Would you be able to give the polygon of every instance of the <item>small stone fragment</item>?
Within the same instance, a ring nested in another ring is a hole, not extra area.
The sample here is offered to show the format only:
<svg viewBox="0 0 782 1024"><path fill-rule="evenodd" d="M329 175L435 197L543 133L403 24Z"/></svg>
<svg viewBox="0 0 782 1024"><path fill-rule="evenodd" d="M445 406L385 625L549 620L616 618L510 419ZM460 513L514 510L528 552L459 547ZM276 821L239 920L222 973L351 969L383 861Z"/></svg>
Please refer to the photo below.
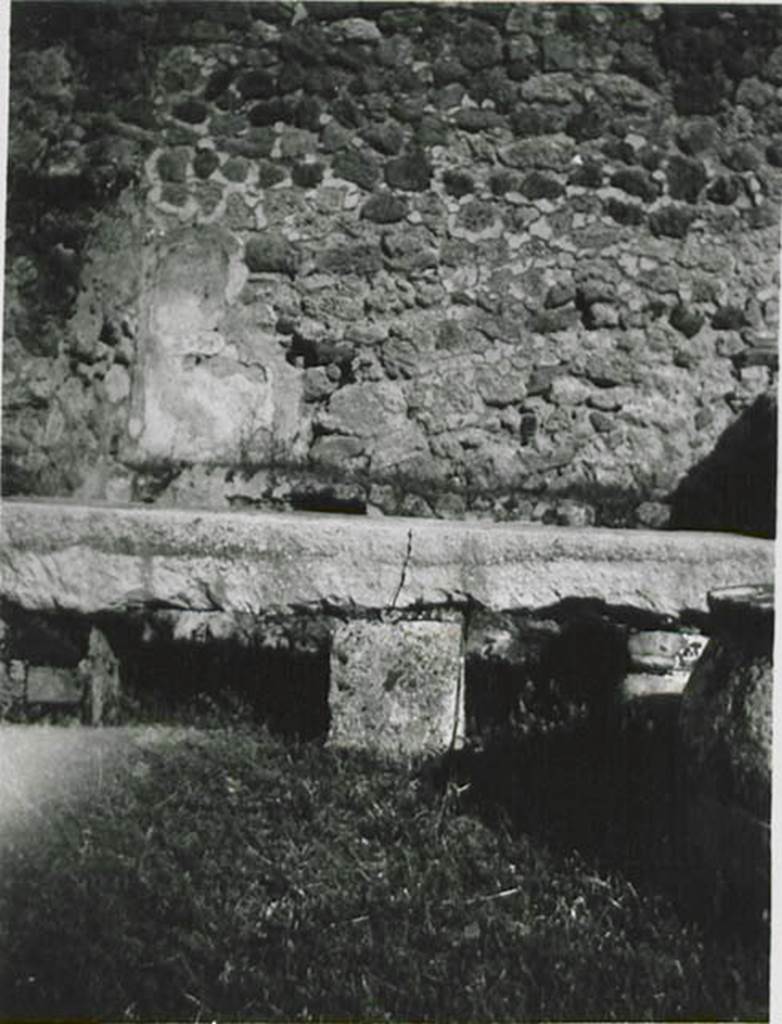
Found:
<svg viewBox="0 0 782 1024"><path fill-rule="evenodd" d="M270 188L285 179L286 175L285 169L279 165L267 160L260 160L258 163L258 183L261 189Z"/></svg>
<svg viewBox="0 0 782 1024"><path fill-rule="evenodd" d="M276 89L274 80L269 73L261 69L255 69L243 73L236 79L236 87L241 96L245 99L269 99L275 95Z"/></svg>
<svg viewBox="0 0 782 1024"><path fill-rule="evenodd" d="M196 152L193 162L193 169L196 176L202 179L208 178L216 170L220 163L219 158L214 150L205 148L199 148Z"/></svg>
<svg viewBox="0 0 782 1024"><path fill-rule="evenodd" d="M356 149L346 149L337 153L332 164L332 170L334 175L354 183L367 190L371 190L379 177L379 168L375 159L368 154Z"/></svg>
<svg viewBox="0 0 782 1024"><path fill-rule="evenodd" d="M617 199L610 198L604 202L605 211L619 224L637 226L643 223L645 218L645 212L643 208L635 204L623 202Z"/></svg>
<svg viewBox="0 0 782 1024"><path fill-rule="evenodd" d="M363 139L376 150L388 156L394 156L401 150L404 140L404 134L401 128L393 122L389 121L382 124L372 125L363 132Z"/></svg>
<svg viewBox="0 0 782 1024"><path fill-rule="evenodd" d="M723 156L723 161L728 167L737 172L743 172L757 170L762 163L762 154L758 148L751 143L740 143L732 148L727 154Z"/></svg>
<svg viewBox="0 0 782 1024"><path fill-rule="evenodd" d="M262 102L257 104L251 108L247 116L251 125L258 127L270 126L279 121L284 121L288 112L288 105L282 99L276 98L271 100Z"/></svg>
<svg viewBox="0 0 782 1024"><path fill-rule="evenodd" d="M680 303L672 311L670 315L669 320L672 326L686 337L691 338L697 334L703 325L704 321L704 317L700 312Z"/></svg>
<svg viewBox="0 0 782 1024"><path fill-rule="evenodd" d="M382 192L370 197L362 208L361 215L364 219L384 224L397 222L405 218L408 212L408 205L405 199L388 192Z"/></svg>
<svg viewBox="0 0 782 1024"><path fill-rule="evenodd" d="M208 113L206 105L201 101L191 97L175 105L172 110L174 117L181 121L191 124L198 124L206 120Z"/></svg>
<svg viewBox="0 0 782 1024"><path fill-rule="evenodd" d="M432 175L432 168L426 156L422 150L414 149L400 157L387 161L385 168L385 176L387 184L393 188L398 188L408 191L425 191L429 186Z"/></svg>
<svg viewBox="0 0 782 1024"><path fill-rule="evenodd" d="M382 269L382 258L379 248L375 244L359 242L360 243L333 246L324 250L318 254L316 262L319 270L339 274L371 275Z"/></svg>
<svg viewBox="0 0 782 1024"><path fill-rule="evenodd" d="M544 303L545 307L549 309L555 309L565 305L571 302L575 299L575 287L571 281L555 283L548 291Z"/></svg>
<svg viewBox="0 0 782 1024"><path fill-rule="evenodd" d="M502 126L505 122L502 115L493 110L481 108L465 108L458 111L455 120L457 127L464 131L471 132L479 132Z"/></svg>
<svg viewBox="0 0 782 1024"><path fill-rule="evenodd" d="M315 132L319 130L321 109L319 102L313 96L305 95L299 101L294 109L293 119L296 126L300 128Z"/></svg>
<svg viewBox="0 0 782 1024"><path fill-rule="evenodd" d="M744 310L736 306L720 306L714 314L711 321L712 327L716 330L737 330L747 326L747 320Z"/></svg>
<svg viewBox="0 0 782 1024"><path fill-rule="evenodd" d="M551 175L536 171L532 171L524 177L519 188L525 197L532 200L557 198L564 193L564 187L558 179Z"/></svg>
<svg viewBox="0 0 782 1024"><path fill-rule="evenodd" d="M186 179L189 160L189 151L185 146L163 151L157 159L157 171L162 181L166 182L183 183Z"/></svg>
<svg viewBox="0 0 782 1024"><path fill-rule="evenodd" d="M239 156L235 156L228 159L222 167L220 172L229 180L238 183L240 183L246 179L249 171L249 162L245 157Z"/></svg>
<svg viewBox="0 0 782 1024"><path fill-rule="evenodd" d="M648 171L640 168L629 167L615 172L611 178L611 185L639 198L647 202L653 202L658 196L660 192L660 185L654 181Z"/></svg>
<svg viewBox="0 0 782 1024"><path fill-rule="evenodd" d="M273 231L265 231L252 236L247 242L245 248L245 262L251 272L284 273L294 277L297 270L299 261L298 253L294 246L280 233Z"/></svg>
<svg viewBox="0 0 782 1024"><path fill-rule="evenodd" d="M697 216L696 212L684 207L672 205L667 205L651 213L649 217L649 225L654 235L680 239L686 236L692 222Z"/></svg>
<svg viewBox="0 0 782 1024"><path fill-rule="evenodd" d="M676 138L677 143L682 151L689 156L694 156L699 153L713 148L717 140L718 134L716 124L711 118L697 117L686 122L678 132Z"/></svg>
<svg viewBox="0 0 782 1024"><path fill-rule="evenodd" d="M705 167L699 160L675 154L669 158L666 170L670 198L684 200L689 203L695 203L701 190L707 182L708 178Z"/></svg>
<svg viewBox="0 0 782 1024"><path fill-rule="evenodd" d="M740 180L737 176L729 175L720 175L712 181L706 191L706 198L712 202L721 205L730 205L736 201L741 191L741 184Z"/></svg>
<svg viewBox="0 0 782 1024"><path fill-rule="evenodd" d="M316 162L312 163L301 162L294 165L292 172L292 177L293 183L300 187L310 189L316 187L322 182L324 170L322 164Z"/></svg>

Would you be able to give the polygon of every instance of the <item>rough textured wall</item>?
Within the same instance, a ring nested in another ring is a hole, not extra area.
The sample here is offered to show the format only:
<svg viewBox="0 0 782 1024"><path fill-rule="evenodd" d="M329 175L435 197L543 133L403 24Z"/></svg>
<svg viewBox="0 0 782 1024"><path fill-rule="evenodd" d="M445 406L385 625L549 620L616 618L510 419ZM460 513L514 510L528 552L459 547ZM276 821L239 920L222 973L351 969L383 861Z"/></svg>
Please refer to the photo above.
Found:
<svg viewBox="0 0 782 1024"><path fill-rule="evenodd" d="M192 504L349 509L451 517L465 514L567 523L667 524L670 506L728 430L774 384L777 361L779 206L782 193L782 35L778 8L584 5L171 4L16 6L13 11L3 439L5 491Z"/></svg>

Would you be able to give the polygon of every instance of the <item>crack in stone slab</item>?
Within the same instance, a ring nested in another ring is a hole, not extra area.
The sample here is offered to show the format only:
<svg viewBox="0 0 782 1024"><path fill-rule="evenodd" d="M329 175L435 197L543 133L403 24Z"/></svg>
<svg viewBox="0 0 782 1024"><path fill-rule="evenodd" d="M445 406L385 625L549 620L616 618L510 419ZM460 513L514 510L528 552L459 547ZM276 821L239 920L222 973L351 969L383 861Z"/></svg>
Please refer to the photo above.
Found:
<svg viewBox="0 0 782 1024"><path fill-rule="evenodd" d="M407 534L407 544L398 585L391 602L390 608L394 609L400 596L405 584L407 572L412 555L413 531L411 527Z"/></svg>

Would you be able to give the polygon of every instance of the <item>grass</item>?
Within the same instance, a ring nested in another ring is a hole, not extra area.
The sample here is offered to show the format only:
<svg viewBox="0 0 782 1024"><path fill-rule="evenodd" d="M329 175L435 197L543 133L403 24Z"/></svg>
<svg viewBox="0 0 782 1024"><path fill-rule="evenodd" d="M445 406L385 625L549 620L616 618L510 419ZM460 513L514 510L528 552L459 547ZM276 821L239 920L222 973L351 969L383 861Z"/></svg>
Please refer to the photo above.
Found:
<svg viewBox="0 0 782 1024"><path fill-rule="evenodd" d="M432 762L398 763L309 744L286 745L259 732L236 728L180 732L173 743L124 739L74 782L35 795L41 821L0 833L0 1016L188 1019L338 1020L755 1019L767 1017L767 959L752 946L685 921L662 891L611 867L590 852L516 824L497 801L494 816L477 813L488 797L467 760L452 771ZM516 801L523 801L523 780L517 780ZM102 730L103 742L111 746L111 730Z"/></svg>

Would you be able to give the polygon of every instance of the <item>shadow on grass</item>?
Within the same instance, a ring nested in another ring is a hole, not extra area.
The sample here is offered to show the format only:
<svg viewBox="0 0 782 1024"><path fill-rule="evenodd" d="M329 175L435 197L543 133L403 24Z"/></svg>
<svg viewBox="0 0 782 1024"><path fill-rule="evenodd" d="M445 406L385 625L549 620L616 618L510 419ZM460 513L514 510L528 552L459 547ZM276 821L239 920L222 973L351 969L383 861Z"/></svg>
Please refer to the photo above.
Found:
<svg viewBox="0 0 782 1024"><path fill-rule="evenodd" d="M658 894L676 903L683 918L696 921L718 942L737 942L767 958L770 936L739 900L727 903L718 917L704 897L708 884L696 895L688 871L685 841L686 813L682 795L683 766L676 737L680 697L666 694L622 707L616 705L576 719L569 725L521 734L511 725L471 747L454 753L439 769L441 786L453 785L462 795L463 807L492 828L506 830L513 836L526 835L557 853L576 852L600 871L618 874L646 894Z"/></svg>

